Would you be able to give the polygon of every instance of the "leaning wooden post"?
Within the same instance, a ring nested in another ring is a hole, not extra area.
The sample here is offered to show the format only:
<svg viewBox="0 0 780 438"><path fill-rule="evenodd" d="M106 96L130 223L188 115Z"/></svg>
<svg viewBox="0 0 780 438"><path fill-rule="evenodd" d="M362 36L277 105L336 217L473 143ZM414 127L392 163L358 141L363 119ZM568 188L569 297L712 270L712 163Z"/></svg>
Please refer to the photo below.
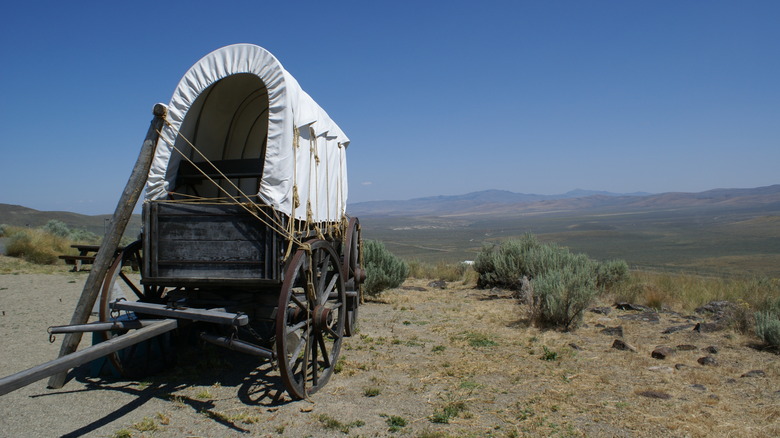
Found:
<svg viewBox="0 0 780 438"><path fill-rule="evenodd" d="M124 231L146 181L156 146L167 112L167 107L162 104L156 104L153 109L154 117L142 146L139 156L119 201L114 214L90 272L70 323L71 325L82 324L86 323L99 293L103 280L115 254ZM67 355L76 351L83 333L70 333L65 336L60 350L59 357ZM48 383L48 388L60 388L64 385L67 375L67 370L51 377Z"/></svg>

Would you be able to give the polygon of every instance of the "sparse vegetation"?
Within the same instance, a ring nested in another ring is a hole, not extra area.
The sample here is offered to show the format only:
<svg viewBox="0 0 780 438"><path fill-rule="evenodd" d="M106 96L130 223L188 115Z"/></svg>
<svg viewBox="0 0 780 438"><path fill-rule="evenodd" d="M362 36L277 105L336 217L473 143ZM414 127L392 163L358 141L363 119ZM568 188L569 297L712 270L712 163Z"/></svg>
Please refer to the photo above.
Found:
<svg viewBox="0 0 780 438"><path fill-rule="evenodd" d="M20 258L32 263L48 265L56 263L59 255L69 251L71 242L65 238L51 234L39 229L28 229L11 227L6 231L9 237L9 241L6 245L6 253L8 256Z"/></svg>
<svg viewBox="0 0 780 438"><path fill-rule="evenodd" d="M386 417L386 423L388 426L388 432L396 432L400 430L407 425L407 421L403 417L392 415Z"/></svg>
<svg viewBox="0 0 780 438"><path fill-rule="evenodd" d="M434 264L424 262L417 260L412 260L407 263L409 267L409 278L441 280L449 282L461 281L466 282L470 280L470 273L474 272L470 265L463 263L448 263L444 261L440 261Z"/></svg>
<svg viewBox="0 0 780 438"><path fill-rule="evenodd" d="M0 236L9 238L6 248L6 255L13 257L20 258L31 263L46 265L56 264L59 255L75 252L70 245L76 242L87 243L95 243L99 241L98 236L85 230L70 230L62 221L51 220L41 228L30 228L1 225Z"/></svg>
<svg viewBox="0 0 780 438"><path fill-rule="evenodd" d="M442 406L435 410L434 414L429 418L432 423L446 424L450 422L450 420L456 417L461 413L467 410L466 402L461 400L457 400L455 401L449 401L443 404Z"/></svg>
<svg viewBox="0 0 780 438"><path fill-rule="evenodd" d="M124 428L116 431L110 436L113 438L132 438L133 434L131 430Z"/></svg>
<svg viewBox="0 0 780 438"><path fill-rule="evenodd" d="M405 262L388 251L382 242L366 240L363 246L366 276L366 280L364 284L364 292L368 295L372 296L380 294L384 290L400 286L407 277L409 272L409 267Z"/></svg>
<svg viewBox="0 0 780 438"><path fill-rule="evenodd" d="M158 430L159 427L153 418L149 417L144 417L140 422L133 424L132 428L141 432L150 432Z"/></svg>
<svg viewBox="0 0 780 438"><path fill-rule="evenodd" d="M321 414L318 418L320 422L326 429L333 430L337 430L345 434L348 434L351 428L364 426L365 422L361 420L357 420L349 423L344 423L330 416L325 414Z"/></svg>
<svg viewBox="0 0 780 438"><path fill-rule="evenodd" d="M375 397L381 394L381 388L377 387L367 387L366 389L365 387L363 394L367 397Z"/></svg>

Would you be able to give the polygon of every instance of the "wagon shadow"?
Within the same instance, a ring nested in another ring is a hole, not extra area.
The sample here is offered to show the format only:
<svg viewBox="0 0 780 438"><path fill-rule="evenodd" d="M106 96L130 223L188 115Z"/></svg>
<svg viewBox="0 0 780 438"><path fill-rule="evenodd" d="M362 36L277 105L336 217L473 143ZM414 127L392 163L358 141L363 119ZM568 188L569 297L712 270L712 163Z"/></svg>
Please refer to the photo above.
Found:
<svg viewBox="0 0 780 438"><path fill-rule="evenodd" d="M117 409L63 436L68 437L77 437L85 435L121 419L154 399L164 400L180 407L187 407L235 432L246 433L250 432L217 410L216 403L218 399L212 396L203 399L185 394L188 389L201 386L210 387L235 388L234 396L243 404L252 406L271 407L283 405L292 401L286 394L280 377L271 364L250 356L220 349L218 356L209 345L202 348L189 348L181 353L176 365L164 371L135 380L107 377L91 377L89 367L84 365L71 371L69 379L81 383L84 387L74 390L35 395L32 397L44 397L78 392L99 391L114 391L131 395L133 399Z"/></svg>

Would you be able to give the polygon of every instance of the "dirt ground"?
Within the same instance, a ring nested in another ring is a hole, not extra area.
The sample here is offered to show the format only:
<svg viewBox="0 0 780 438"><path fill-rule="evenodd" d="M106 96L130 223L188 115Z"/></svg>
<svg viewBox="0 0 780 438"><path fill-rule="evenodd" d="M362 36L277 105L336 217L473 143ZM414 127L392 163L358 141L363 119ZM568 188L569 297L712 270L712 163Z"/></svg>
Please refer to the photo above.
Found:
<svg viewBox="0 0 780 438"><path fill-rule="evenodd" d="M291 402L282 389L276 372L267 364L217 349L204 349L185 355L167 371L136 381L91 378L89 366L71 373L72 378L62 390L46 390L45 380L0 397L0 436L15 437L90 436L202 437L407 436L411 437L632 436L780 436L780 363L776 354L752 348L756 340L728 330L698 334L689 327L700 319L672 313L659 313L657 322L636 316L639 312L612 308L608 315L586 312L584 326L573 332L543 331L527 326L525 309L503 291L478 290L458 284L448 284L444 290L427 287L427 281L415 280L361 307L359 335L345 340L338 371L325 388L307 400ZM50 345L46 327L68 323L87 274L63 272L52 274L0 274L0 377L56 357L61 339ZM650 357L658 346L669 346L672 354L664 360ZM617 338L635 347L636 351L623 351L611 347ZM603 333L603 329L622 326L623 336ZM697 359L710 356L715 365L701 365ZM687 328L664 335L665 329L683 325Z"/></svg>

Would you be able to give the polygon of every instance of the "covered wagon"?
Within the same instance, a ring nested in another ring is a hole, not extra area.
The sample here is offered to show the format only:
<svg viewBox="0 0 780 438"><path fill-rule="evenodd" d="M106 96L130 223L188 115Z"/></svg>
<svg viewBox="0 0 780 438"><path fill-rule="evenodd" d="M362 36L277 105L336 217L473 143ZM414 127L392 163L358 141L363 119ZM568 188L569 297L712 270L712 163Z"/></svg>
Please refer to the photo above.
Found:
<svg viewBox="0 0 780 438"><path fill-rule="evenodd" d="M361 242L359 221L346 215L348 137L269 52L255 45L239 44L218 49L195 63L180 80L167 107L159 103L137 165L125 190L70 325L51 329L52 333L67 333L58 361L69 357L83 332L96 331L118 347L104 350L119 371L130 372L134 361L116 352L130 336L146 338L186 323L197 331L199 339L275 362L287 391L295 398L303 398L321 388L329 379L336 364L343 338L354 333L363 277L361 266ZM117 244L142 186L145 190L141 239L117 251ZM86 324L86 309L97 300L101 323ZM62 385L62 373L50 379L50 386ZM128 266L138 266L140 276L127 273ZM117 289L124 289L127 299L116 299Z"/></svg>

